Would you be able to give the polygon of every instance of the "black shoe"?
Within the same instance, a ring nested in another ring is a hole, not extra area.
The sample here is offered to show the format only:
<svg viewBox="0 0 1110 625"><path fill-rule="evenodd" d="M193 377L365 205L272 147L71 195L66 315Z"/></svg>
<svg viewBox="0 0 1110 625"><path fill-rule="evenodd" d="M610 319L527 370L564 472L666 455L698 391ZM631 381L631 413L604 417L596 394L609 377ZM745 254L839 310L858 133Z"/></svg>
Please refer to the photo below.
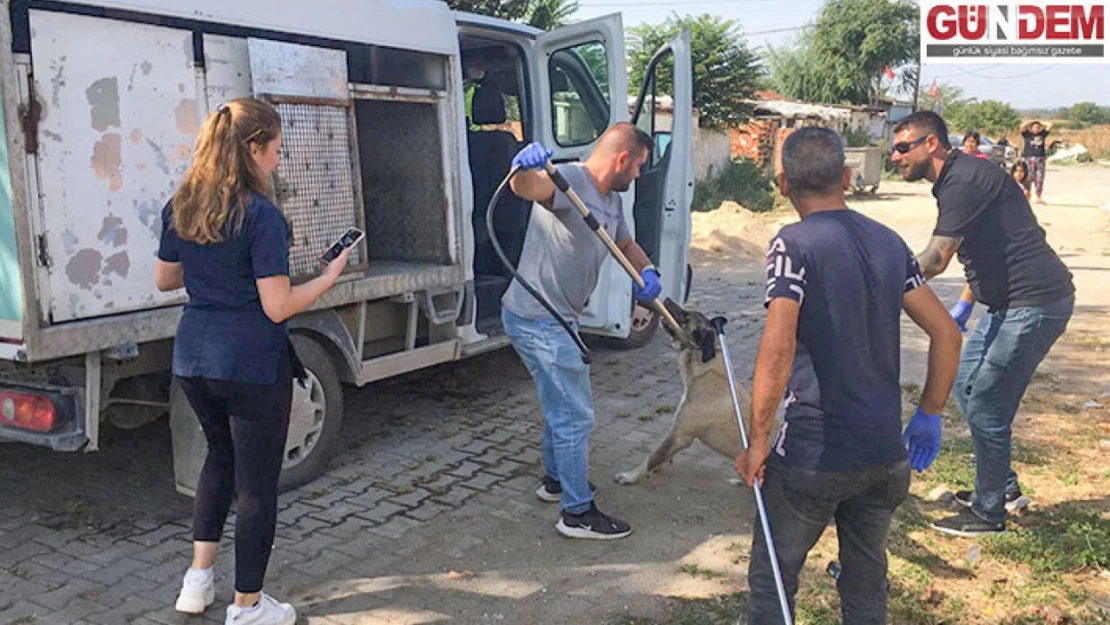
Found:
<svg viewBox="0 0 1110 625"><path fill-rule="evenodd" d="M624 538L632 532L630 525L623 521L603 513L591 502L591 508L583 513L579 514L573 514L563 510L559 521L556 526L557 531L565 537L601 540L610 540Z"/></svg>
<svg viewBox="0 0 1110 625"><path fill-rule="evenodd" d="M982 519L970 509L964 509L954 516L941 519L932 523L932 527L941 532L962 537L976 537L982 535L1000 534L1005 533L1005 522L995 524Z"/></svg>
<svg viewBox="0 0 1110 625"><path fill-rule="evenodd" d="M563 490L560 482L547 476L545 476L535 492L537 497L542 501L549 503L559 503ZM592 496L597 494L597 487L593 482L588 482L589 488Z"/></svg>
<svg viewBox="0 0 1110 625"><path fill-rule="evenodd" d="M1029 506L1031 502L1029 498L1024 496L1020 490L1013 492L1006 492L1004 497L1005 499L1005 508L1008 512L1012 512L1023 509ZM955 493L954 498L955 503L966 508L971 508L974 498L974 491L970 490L960 490Z"/></svg>

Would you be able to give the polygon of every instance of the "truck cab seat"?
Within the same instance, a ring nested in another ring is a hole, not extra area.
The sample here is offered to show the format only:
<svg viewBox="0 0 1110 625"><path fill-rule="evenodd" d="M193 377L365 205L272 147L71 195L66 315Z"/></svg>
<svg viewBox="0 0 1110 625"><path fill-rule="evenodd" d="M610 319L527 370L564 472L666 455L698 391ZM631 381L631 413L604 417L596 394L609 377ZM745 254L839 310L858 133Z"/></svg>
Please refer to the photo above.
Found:
<svg viewBox="0 0 1110 625"><path fill-rule="evenodd" d="M468 130L469 161L471 168L474 200L473 223L476 244L475 255L475 274L509 276L508 270L504 268L493 249L486 229L486 215L488 204L500 182L509 171L512 159L522 146L511 132L497 129ZM495 226L503 249L514 263L518 262L523 240L523 231L527 224L530 209L528 203L506 190L503 194L496 209ZM475 125L484 126L504 124L506 120L505 100L500 88L491 80L485 80L477 86L472 99L471 121Z"/></svg>

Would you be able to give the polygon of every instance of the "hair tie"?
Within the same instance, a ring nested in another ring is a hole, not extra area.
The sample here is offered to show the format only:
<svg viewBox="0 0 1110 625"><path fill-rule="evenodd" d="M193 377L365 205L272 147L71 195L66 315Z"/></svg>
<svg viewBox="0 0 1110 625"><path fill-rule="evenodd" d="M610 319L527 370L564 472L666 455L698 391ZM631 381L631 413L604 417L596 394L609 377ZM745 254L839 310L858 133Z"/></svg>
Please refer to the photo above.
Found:
<svg viewBox="0 0 1110 625"><path fill-rule="evenodd" d="M230 107L225 103L221 103L217 108L217 112L222 114L226 113L230 118L231 112Z"/></svg>

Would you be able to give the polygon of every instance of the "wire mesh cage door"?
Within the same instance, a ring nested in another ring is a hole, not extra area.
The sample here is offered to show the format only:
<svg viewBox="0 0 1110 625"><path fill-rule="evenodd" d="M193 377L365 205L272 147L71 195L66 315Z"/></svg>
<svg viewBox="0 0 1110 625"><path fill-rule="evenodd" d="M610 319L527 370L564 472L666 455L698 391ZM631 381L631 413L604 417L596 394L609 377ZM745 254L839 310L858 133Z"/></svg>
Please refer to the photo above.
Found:
<svg viewBox="0 0 1110 625"><path fill-rule="evenodd" d="M277 108L282 120L282 159L275 173L275 193L278 204L291 223L290 272L292 279L309 277L320 272L319 256L349 228L356 227L365 230L360 189L352 147L352 132L351 109L347 103L295 97L267 96L267 100ZM368 262L365 239L352 250L347 270L365 269Z"/></svg>

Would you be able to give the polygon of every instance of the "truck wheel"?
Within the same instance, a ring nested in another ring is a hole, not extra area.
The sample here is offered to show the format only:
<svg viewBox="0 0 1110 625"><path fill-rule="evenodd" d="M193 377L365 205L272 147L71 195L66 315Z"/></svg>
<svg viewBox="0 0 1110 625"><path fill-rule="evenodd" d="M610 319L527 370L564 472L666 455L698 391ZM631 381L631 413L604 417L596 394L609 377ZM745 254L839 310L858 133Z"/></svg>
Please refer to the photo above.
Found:
<svg viewBox="0 0 1110 625"><path fill-rule="evenodd" d="M336 367L326 350L317 342L303 335L293 335L292 341L308 375L305 388L294 379L288 434L278 490L284 491L308 482L324 470L339 435L343 414L343 394Z"/></svg>
<svg viewBox="0 0 1110 625"><path fill-rule="evenodd" d="M659 325L659 316L657 312L636 303L633 310L632 319L632 327L627 338L619 339L614 339L615 346L621 349L634 349L642 347L649 343L653 337Z"/></svg>

